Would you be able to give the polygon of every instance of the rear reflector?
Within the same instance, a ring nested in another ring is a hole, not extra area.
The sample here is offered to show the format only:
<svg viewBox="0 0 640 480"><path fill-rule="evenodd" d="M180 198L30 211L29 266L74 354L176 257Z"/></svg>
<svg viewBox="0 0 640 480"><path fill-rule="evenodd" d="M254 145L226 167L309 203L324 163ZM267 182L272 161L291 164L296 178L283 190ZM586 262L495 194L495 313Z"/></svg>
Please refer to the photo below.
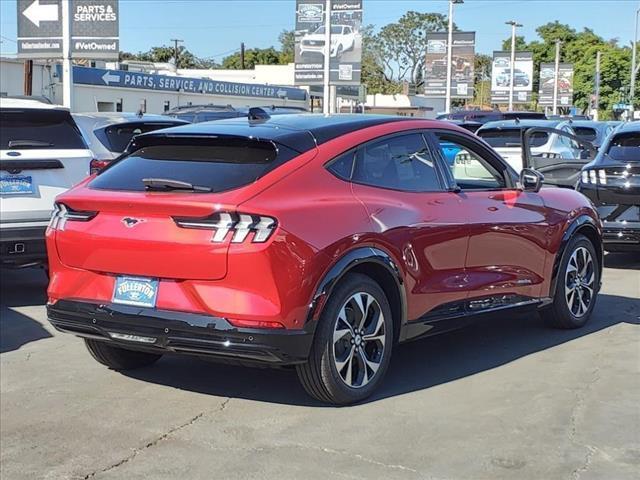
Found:
<svg viewBox="0 0 640 480"><path fill-rule="evenodd" d="M234 326L241 328L271 329L281 329L285 328L284 325L279 322L271 321L256 321L252 320L230 319L226 319Z"/></svg>
<svg viewBox="0 0 640 480"><path fill-rule="evenodd" d="M108 332L113 339L122 340L141 343L150 344L155 343L157 339L153 337L148 337L129 334L125 334L113 332Z"/></svg>

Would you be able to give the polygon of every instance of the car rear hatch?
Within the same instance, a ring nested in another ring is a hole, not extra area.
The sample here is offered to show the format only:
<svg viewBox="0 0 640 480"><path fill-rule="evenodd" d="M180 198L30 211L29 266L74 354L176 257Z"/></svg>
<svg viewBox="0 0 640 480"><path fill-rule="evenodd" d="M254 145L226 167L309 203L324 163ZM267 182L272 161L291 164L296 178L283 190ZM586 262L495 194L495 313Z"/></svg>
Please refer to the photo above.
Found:
<svg viewBox="0 0 640 480"><path fill-rule="evenodd" d="M10 108L2 108L0 115L0 192L2 216L2 222L44 221L49 218L53 205L54 198L87 176L92 153L87 149L79 131L68 111L60 109Z"/></svg>
<svg viewBox="0 0 640 480"><path fill-rule="evenodd" d="M128 156L110 165L86 185L62 197L60 201L64 216L63 229L57 226L55 239L59 258L65 265L99 272L171 279L212 280L221 279L226 275L228 246L232 241L264 242L277 223L254 212L238 212L238 206L261 189L255 182L299 153L285 146L254 138L226 136L205 137L145 135L138 137Z"/></svg>

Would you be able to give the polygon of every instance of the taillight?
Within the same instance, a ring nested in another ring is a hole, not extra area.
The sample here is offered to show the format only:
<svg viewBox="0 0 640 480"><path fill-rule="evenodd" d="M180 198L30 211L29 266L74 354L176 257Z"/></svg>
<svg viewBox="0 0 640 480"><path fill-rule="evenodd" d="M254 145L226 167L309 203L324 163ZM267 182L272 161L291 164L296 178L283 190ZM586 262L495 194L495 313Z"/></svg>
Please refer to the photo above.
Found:
<svg viewBox="0 0 640 480"><path fill-rule="evenodd" d="M551 152L544 152L539 155L541 157L539 158L552 159L561 159L562 157L560 154Z"/></svg>
<svg viewBox="0 0 640 480"><path fill-rule="evenodd" d="M243 243L248 237L252 243L262 243L266 242L276 228L277 224L276 220L271 217L241 213L217 212L210 216L203 218L173 217L177 225L183 228L208 229L214 231L211 238L211 242L218 243L224 242L230 234L232 243Z"/></svg>
<svg viewBox="0 0 640 480"><path fill-rule="evenodd" d="M78 221L85 222L90 220L96 216L98 212L90 211L80 211L74 210L61 203L55 203L50 222L49 223L49 229L63 231L67 221Z"/></svg>
<svg viewBox="0 0 640 480"><path fill-rule="evenodd" d="M112 160L104 160L92 159L90 162L90 174L93 174L98 172L105 168L107 166L108 166L111 161Z"/></svg>

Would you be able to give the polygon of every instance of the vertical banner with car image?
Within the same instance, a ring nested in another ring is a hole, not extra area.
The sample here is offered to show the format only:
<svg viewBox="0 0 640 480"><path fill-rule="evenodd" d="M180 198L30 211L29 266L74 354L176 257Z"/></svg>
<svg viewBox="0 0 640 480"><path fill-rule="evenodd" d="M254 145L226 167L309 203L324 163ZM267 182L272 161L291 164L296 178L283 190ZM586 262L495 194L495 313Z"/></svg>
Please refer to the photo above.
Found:
<svg viewBox="0 0 640 480"><path fill-rule="evenodd" d="M573 103L573 79L574 73L573 64L567 63L560 63L558 74L558 96L557 105L560 107L570 107ZM555 63L542 63L540 67L540 78L539 97L538 104L541 106L553 106L554 96L555 70Z"/></svg>
<svg viewBox="0 0 640 480"><path fill-rule="evenodd" d="M532 98L533 72L533 56L532 52L516 52L513 76L511 73L511 52L507 51L494 51L493 56L491 87L491 102L497 104L504 104L509 103L509 96L511 81L512 77L514 84L513 103L529 103Z"/></svg>
<svg viewBox="0 0 640 480"><path fill-rule="evenodd" d="M474 98L474 68L475 32L454 32L452 36L452 55L451 98ZM427 33L427 51L425 60L424 95L431 98L446 98L447 56L448 32L438 32L436 33Z"/></svg>
<svg viewBox="0 0 640 480"><path fill-rule="evenodd" d="M332 0L331 5L330 83L338 85L360 84L361 79L362 36L360 32L362 25L362 0ZM323 83L324 75L324 58L325 36L324 20L325 10L325 0L296 0L295 48L295 85L318 85Z"/></svg>

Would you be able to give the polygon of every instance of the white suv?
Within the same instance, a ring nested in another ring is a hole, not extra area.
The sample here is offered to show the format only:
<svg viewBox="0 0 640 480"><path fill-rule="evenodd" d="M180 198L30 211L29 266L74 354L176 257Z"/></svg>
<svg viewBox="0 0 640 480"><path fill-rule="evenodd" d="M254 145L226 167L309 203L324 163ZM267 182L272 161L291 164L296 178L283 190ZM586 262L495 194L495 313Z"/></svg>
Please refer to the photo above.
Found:
<svg viewBox="0 0 640 480"><path fill-rule="evenodd" d="M53 207L55 197L83 179L88 175L92 155L85 144L84 140L68 109L34 100L2 98L0 102L0 266L24 267L46 263L45 232Z"/></svg>
<svg viewBox="0 0 640 480"><path fill-rule="evenodd" d="M350 25L331 25L331 36L330 57L334 57L339 58L343 52L353 49L355 45L356 33ZM309 52L314 53L319 53L324 55L325 35L325 30L324 26L320 26L314 32L306 34L300 41L300 51L301 55Z"/></svg>

